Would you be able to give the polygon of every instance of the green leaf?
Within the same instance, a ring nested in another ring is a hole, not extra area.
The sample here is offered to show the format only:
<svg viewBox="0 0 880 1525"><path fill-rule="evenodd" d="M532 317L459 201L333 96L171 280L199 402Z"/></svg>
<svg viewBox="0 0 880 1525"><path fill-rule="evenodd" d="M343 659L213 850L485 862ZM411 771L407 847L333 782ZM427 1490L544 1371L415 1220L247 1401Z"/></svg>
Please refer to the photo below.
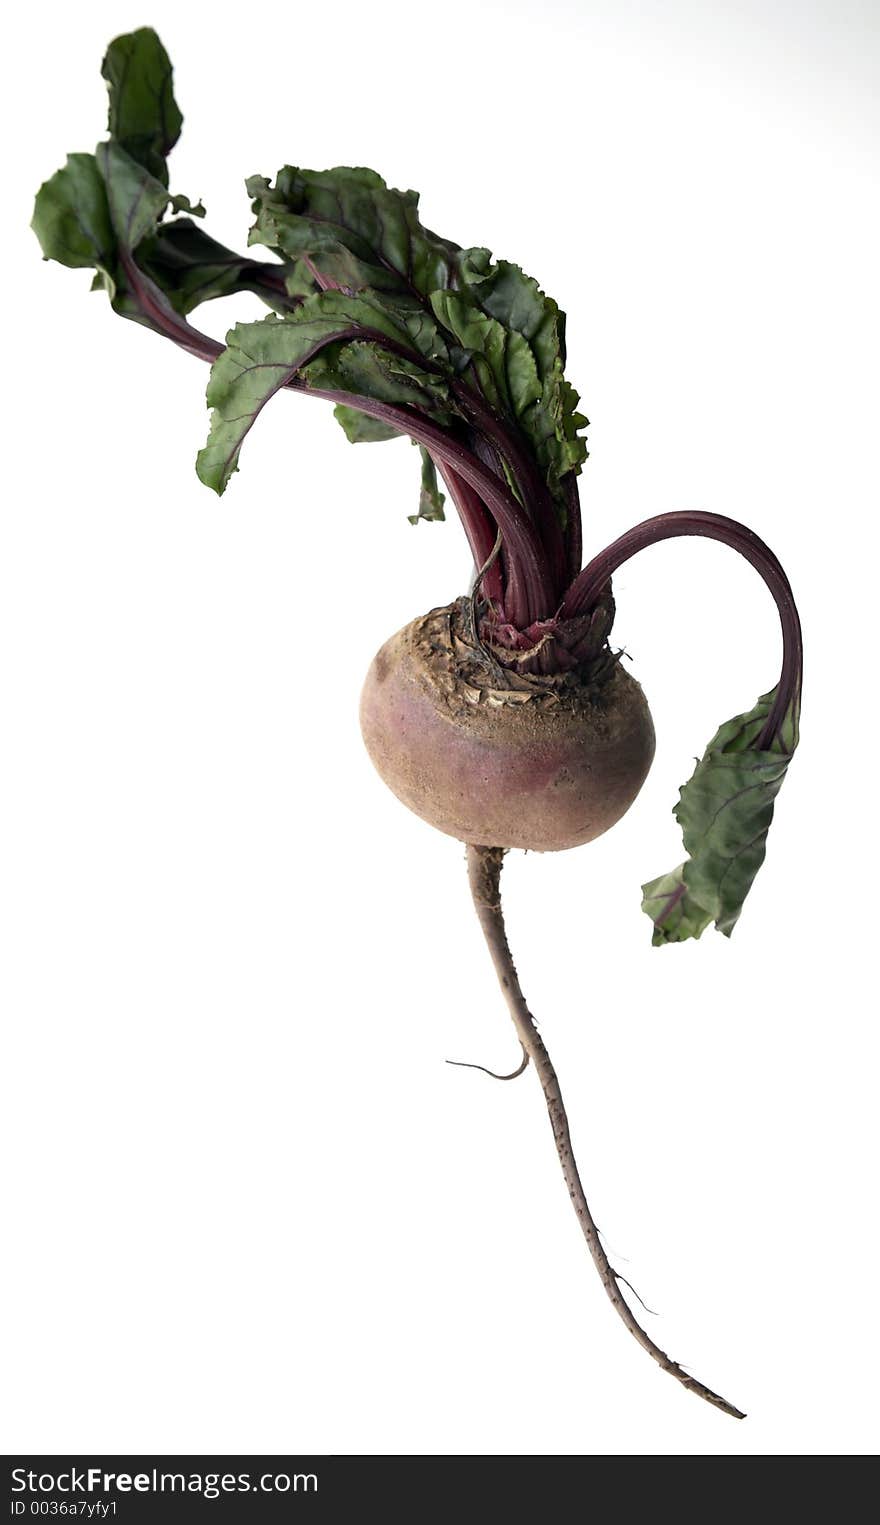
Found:
<svg viewBox="0 0 880 1525"><path fill-rule="evenodd" d="M197 286L213 295L223 294L235 284L227 269L217 269L218 256L235 259L207 238L200 251L203 265L209 249L215 268L193 270L194 228L188 251L180 247L187 237L180 223L158 230L170 203L173 209L201 217L203 209L184 196L169 195L166 158L179 135L182 119L172 94L170 61L154 30L145 27L112 41L101 68L109 89L109 141L99 145L94 155L71 154L64 168L43 185L36 199L33 224L46 256L71 266L90 266L98 272L92 288L105 288L116 311L155 329L160 326L148 310L168 296L173 310L184 312L194 305ZM146 282L134 271L130 257L146 242L156 263ZM141 300L152 282L158 289L149 303ZM242 267L253 267L253 261L239 261L237 278L240 283Z"/></svg>
<svg viewBox="0 0 880 1525"><path fill-rule="evenodd" d="M443 521L445 517L444 508L445 496L439 489L435 465L429 453L423 446L419 445L421 460L421 486L418 513L408 517L410 524L416 525L420 520L433 521Z"/></svg>
<svg viewBox="0 0 880 1525"><path fill-rule="evenodd" d="M265 177L255 176L246 182L256 218L249 242L267 244L289 258L307 260L323 281L350 291L364 290L416 293L426 296L450 283L455 277L458 246L431 233L419 222L417 192L390 189L380 175L369 169L340 166L326 171L313 171L287 166L278 173L274 188Z"/></svg>
<svg viewBox="0 0 880 1525"><path fill-rule="evenodd" d="M589 422L577 409L579 395L564 378L565 350L565 317L556 303L543 292L536 281L507 260L493 263L488 249L475 248L463 251L460 257L461 276L469 297L488 315L526 340L533 355L541 385L540 403L530 411L528 431L549 485L562 511L564 494L559 482L568 472L579 471L589 453L581 432Z"/></svg>
<svg viewBox="0 0 880 1525"><path fill-rule="evenodd" d="M492 408L508 417L525 434L543 471L563 524L566 511L561 478L569 471L578 469L586 455L586 445L576 432L586 421L575 410L577 395L562 376L561 313L516 266L490 267L493 273L459 291L440 291L430 298L437 317L469 355L481 389ZM496 317L487 310L491 305L501 316ZM495 271L505 278L495 284ZM488 308L478 305L477 296L486 302Z"/></svg>
<svg viewBox="0 0 880 1525"><path fill-rule="evenodd" d="M432 293L431 304L438 319L471 356L485 399L499 412L527 427L529 410L541 398L541 388L534 356L528 343L522 336L481 311L465 294L445 290Z"/></svg>
<svg viewBox="0 0 880 1525"><path fill-rule="evenodd" d="M237 465L242 442L268 399L299 371L314 387L351 392L381 400L434 399L435 416L441 416L446 384L405 357L381 349L384 339L406 348L417 343L430 350L444 347L422 313L398 312L381 305L374 294L353 296L328 290L308 299L293 313L281 320L271 317L261 322L237 325L227 337L227 348L214 364L206 395L213 412L209 438L196 463L201 480L222 494Z"/></svg>
<svg viewBox="0 0 880 1525"><path fill-rule="evenodd" d="M643 892L642 908L654 921L653 946L683 941L689 938L698 939L713 919L712 913L696 902L684 883L685 864L672 871L642 886Z"/></svg>
<svg viewBox="0 0 880 1525"><path fill-rule="evenodd" d="M411 408L442 425L450 424L453 416L451 400L445 380L426 371L416 363L382 348L377 342L354 339L343 343L328 345L316 359L303 367L302 377L316 389L354 393L385 403Z"/></svg>
<svg viewBox="0 0 880 1525"><path fill-rule="evenodd" d="M93 154L76 153L68 156L65 166L44 183L38 191L31 225L39 240L45 257L73 268L94 268L99 271L108 271L115 262L115 237L111 221L105 185Z"/></svg>
<svg viewBox="0 0 880 1525"><path fill-rule="evenodd" d="M780 733L766 750L755 748L775 698L776 690L761 697L754 709L725 723L710 743L689 781L682 788L674 813L682 828L688 860L674 871L643 885L642 908L654 923L654 946L699 937L711 922L729 937L766 852L766 838L773 816L775 800L798 742L799 703L792 704Z"/></svg>
<svg viewBox="0 0 880 1525"><path fill-rule="evenodd" d="M421 358L431 363L449 368L448 349L436 323L420 304L406 297L374 292L349 293L326 289L307 299L289 321L308 322L313 317L338 318L341 326L357 327L370 337L380 340L387 339L407 352L416 364Z"/></svg>
<svg viewBox="0 0 880 1525"><path fill-rule="evenodd" d="M221 495L238 466L238 459L243 440L270 399L322 345L340 337L340 320L319 315L304 323L270 317L260 322L238 324L226 335L226 348L212 366L206 394L209 407L213 409L208 441L197 457L197 472L201 480Z"/></svg>
<svg viewBox="0 0 880 1525"><path fill-rule="evenodd" d="M313 273L302 259L285 264L285 283L287 292L291 297L302 299L314 295L322 289L316 280Z"/></svg>
<svg viewBox="0 0 880 1525"><path fill-rule="evenodd" d="M554 300L547 297L533 278L526 275L521 268L507 261L492 262L490 251L484 248L473 248L461 252L460 264L462 278L470 294L483 310L505 326L521 334L531 346L542 377L551 372L557 361L564 365L565 359L564 337L565 317Z"/></svg>
<svg viewBox="0 0 880 1525"><path fill-rule="evenodd" d="M182 118L173 95L171 61L154 30L142 27L111 42L101 68L109 93L109 139L91 155L73 155L38 195L33 224L48 258L92 268L116 311L199 351L183 318L203 301L250 289L285 319L282 326L239 325L215 367L209 390L213 411L210 439L199 457L199 473L221 493L237 463L242 441L271 394L296 375L302 385L347 396L336 414L351 441L393 438L397 431L362 414L355 401L405 408L444 426L466 424L473 447L491 449L514 493L538 485L531 465L514 466L531 447L564 519L566 498L558 483L585 458L575 394L562 377L564 317L524 272L477 249L466 250L423 227L416 192L395 190L370 168L343 166L320 172L285 166L272 183L259 175L247 182L256 219L249 241L270 246L284 260L281 266L263 264L228 250L194 224L204 209L168 189L167 159L180 134ZM418 518L442 517L443 500L431 460L424 456ZM512 445L510 425L522 432L524 448ZM481 411L473 394L478 389L486 403Z"/></svg>
<svg viewBox="0 0 880 1525"><path fill-rule="evenodd" d="M109 97L108 131L110 135L131 157L164 185L168 184L167 157L180 135L182 117L172 93L172 65L162 44L153 28L142 28L116 39L110 44L102 64L102 74L108 85Z"/></svg>
<svg viewBox="0 0 880 1525"><path fill-rule="evenodd" d="M129 251L134 251L146 236L153 233L168 204L169 194L165 186L115 142L111 141L98 146L95 157L105 184L111 220L119 244Z"/></svg>
<svg viewBox="0 0 880 1525"><path fill-rule="evenodd" d="M354 408L344 404L339 404L334 407L334 415L351 443L378 442L400 437L400 431Z"/></svg>
<svg viewBox="0 0 880 1525"><path fill-rule="evenodd" d="M279 311L287 311L290 305L283 288L277 290L269 281L283 281L285 272L282 266L261 265L224 247L188 218L179 218L160 225L153 236L143 241L139 248L138 263L166 295L177 313L186 315L203 302L227 296L242 290L255 291L263 300Z"/></svg>
<svg viewBox="0 0 880 1525"><path fill-rule="evenodd" d="M65 166L41 187L36 199L32 224L46 256L70 267L93 267L99 276L95 284L107 290L116 311L150 322L142 313L136 313L127 301L127 282L120 251L133 251L147 235L153 234L169 200L167 189L115 143L100 144L94 155L70 154Z"/></svg>
<svg viewBox="0 0 880 1525"><path fill-rule="evenodd" d="M195 206L187 195L176 194L169 197L169 204L172 211L176 213L182 213L192 217L205 218L206 210L200 200Z"/></svg>

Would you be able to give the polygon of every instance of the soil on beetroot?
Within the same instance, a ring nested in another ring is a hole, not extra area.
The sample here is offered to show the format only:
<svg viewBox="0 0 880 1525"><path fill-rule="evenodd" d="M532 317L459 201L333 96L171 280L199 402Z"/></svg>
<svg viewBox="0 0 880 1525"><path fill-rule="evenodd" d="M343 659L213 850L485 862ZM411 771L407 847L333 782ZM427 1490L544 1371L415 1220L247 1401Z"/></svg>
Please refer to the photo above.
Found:
<svg viewBox="0 0 880 1525"><path fill-rule="evenodd" d="M465 599L412 621L382 647L368 672L361 703L361 725L367 749L381 777L403 803L442 832L474 845L549 851L573 847L594 839L617 821L634 800L648 772L654 753L654 729L642 688L606 649L591 663L568 672L544 675L521 673L502 663L476 638Z"/></svg>

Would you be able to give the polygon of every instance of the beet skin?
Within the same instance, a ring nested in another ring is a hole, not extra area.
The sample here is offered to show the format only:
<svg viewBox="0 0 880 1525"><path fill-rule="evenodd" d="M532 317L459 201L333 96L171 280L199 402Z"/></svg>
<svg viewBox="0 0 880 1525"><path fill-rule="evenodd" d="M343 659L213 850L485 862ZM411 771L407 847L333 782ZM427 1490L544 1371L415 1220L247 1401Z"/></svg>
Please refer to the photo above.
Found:
<svg viewBox="0 0 880 1525"><path fill-rule="evenodd" d="M654 756L654 728L640 685L617 663L600 684L570 684L557 690L521 687L507 691L475 678L474 663L463 663L454 628L454 609L446 607L412 622L383 645L369 669L361 700L361 727L369 755L385 783L404 804L436 828L469 844L546 851L571 848L592 840L618 821L636 797Z"/></svg>

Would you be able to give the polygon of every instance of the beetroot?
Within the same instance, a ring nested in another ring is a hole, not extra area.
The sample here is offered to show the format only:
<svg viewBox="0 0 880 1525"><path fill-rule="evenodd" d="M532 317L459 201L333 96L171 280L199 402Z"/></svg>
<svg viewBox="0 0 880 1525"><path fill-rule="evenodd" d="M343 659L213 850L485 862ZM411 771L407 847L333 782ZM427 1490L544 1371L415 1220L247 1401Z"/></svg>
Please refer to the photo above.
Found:
<svg viewBox="0 0 880 1525"><path fill-rule="evenodd" d="M361 704L362 729L373 763L398 798L437 829L465 842L474 904L522 1047L521 1073L531 1062L540 1079L568 1192L607 1295L631 1335L681 1385L735 1418L742 1412L683 1371L648 1337L622 1293L628 1283L610 1264L585 1199L556 1073L523 997L506 939L499 891L503 854L512 847L549 852L587 843L615 824L634 801L652 762L655 732L643 693L609 642L614 616L611 578L629 557L666 537L693 535L718 539L745 557L762 577L777 606L784 643L778 685L717 730L674 807L683 834L685 861L642 886L655 945L687 941L713 924L729 937L761 862L777 794L798 741L802 662L800 626L791 588L776 555L744 524L706 512L665 514L643 521L583 564L578 478L588 453L577 394L565 377L565 318L556 303L517 265L440 237L421 224L416 193L392 189L371 169L343 167L317 172L286 165L273 180L256 175L247 182L254 218L248 243L267 247L271 258L256 259L225 248L203 230L201 207L169 192L167 159L181 128L167 55L154 31L142 29L112 42L102 68L110 93L109 138L91 154L73 154L37 195L33 225L47 258L92 270L115 310L210 363L211 432L196 464L201 481L222 493L235 473L244 440L266 403L281 390L332 401L347 439L357 444L408 438L420 448L419 502L410 522L443 519L447 492L465 532L475 568L469 595L416 619L384 645L369 670ZM272 310L264 320L236 324L222 346L188 321L200 303L240 291L251 291ZM324 570L338 585L342 574L334 545Z"/></svg>
<svg viewBox="0 0 880 1525"><path fill-rule="evenodd" d="M647 774L654 754L654 730L640 685L617 663L600 682L581 674L565 685L548 678L518 676L491 660L461 632L462 606L435 610L401 630L382 647L369 669L361 701L361 726L368 752L384 781L404 804L438 829L469 844L548 851L571 848L590 841L615 824L633 802Z"/></svg>

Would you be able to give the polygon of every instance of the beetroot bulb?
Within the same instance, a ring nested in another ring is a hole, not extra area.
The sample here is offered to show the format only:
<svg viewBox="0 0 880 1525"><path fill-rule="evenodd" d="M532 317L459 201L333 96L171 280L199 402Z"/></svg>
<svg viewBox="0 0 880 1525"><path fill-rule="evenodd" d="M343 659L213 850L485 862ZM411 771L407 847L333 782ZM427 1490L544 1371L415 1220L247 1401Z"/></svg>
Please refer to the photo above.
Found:
<svg viewBox="0 0 880 1525"><path fill-rule="evenodd" d="M588 454L577 394L565 377L565 316L529 275L481 247L463 248L422 226L416 193L393 190L372 169L341 167L316 172L290 166L246 181L254 218L248 241L269 251L259 259L227 249L204 231L202 207L169 192L167 159L183 123L172 92L171 64L156 33L146 27L112 41L101 69L109 91L108 136L92 154L74 153L38 192L33 224L46 258L92 270L114 309L209 363L210 434L196 461L200 480L221 494L237 468L242 443L266 403L282 390L329 401L349 441L360 444L406 437L419 447L421 482L413 523L442 519L448 496L465 533L474 565L470 589L447 604L419 615L384 644L369 667L360 704L363 737L376 769L397 798L438 830L466 844L471 895L522 1049L518 1075L531 1065L542 1086L569 1196L607 1295L626 1328L659 1365L684 1387L735 1418L742 1412L682 1369L646 1334L622 1292L627 1284L608 1260L585 1197L556 1073L524 999L506 938L500 893L502 862L508 850L559 851L586 844L615 825L636 798L654 759L654 728L646 698L610 643L615 613L611 578L628 559L661 540L686 535L720 540L751 563L776 603L782 631L782 669L777 684L745 712L720 725L674 806L683 834L685 861L642 887L655 946L697 938L711 924L729 937L763 858L776 797L797 744L802 671L801 627L788 579L775 555L753 531L735 520L705 512L665 513L643 521L585 560L577 479ZM261 320L236 324L222 346L193 325L189 316L200 303L243 290L271 309Z"/></svg>

